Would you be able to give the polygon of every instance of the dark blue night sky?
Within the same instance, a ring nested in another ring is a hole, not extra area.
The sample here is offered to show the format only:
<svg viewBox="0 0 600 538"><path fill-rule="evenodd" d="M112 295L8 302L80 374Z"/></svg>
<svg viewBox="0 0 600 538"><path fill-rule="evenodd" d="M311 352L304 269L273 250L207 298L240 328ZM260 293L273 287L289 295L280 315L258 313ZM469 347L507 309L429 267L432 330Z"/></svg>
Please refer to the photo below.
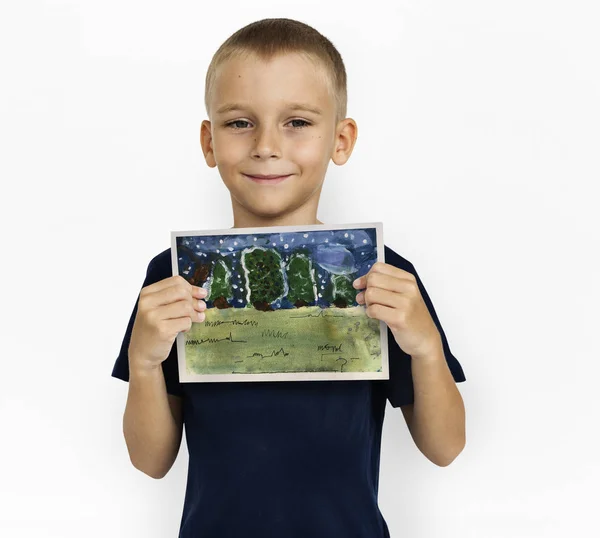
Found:
<svg viewBox="0 0 600 538"><path fill-rule="evenodd" d="M299 249L304 252L308 249L315 275L318 298L316 304L322 307L330 306L328 302L322 299L322 293L329 283L332 274L345 274L353 279L366 274L377 260L376 228L358 228L352 229L306 231L260 234L182 236L176 238L179 275L185 277L194 274L197 264L214 264L219 258L226 258L229 266L233 268L231 279L233 290L233 298L229 303L234 307L247 307L244 271L241 264L241 254L244 249L258 246L275 250L281 255L283 264L288 263L290 256ZM285 297L272 303L273 308L292 308L292 305ZM207 306L212 306L211 301L207 299Z"/></svg>

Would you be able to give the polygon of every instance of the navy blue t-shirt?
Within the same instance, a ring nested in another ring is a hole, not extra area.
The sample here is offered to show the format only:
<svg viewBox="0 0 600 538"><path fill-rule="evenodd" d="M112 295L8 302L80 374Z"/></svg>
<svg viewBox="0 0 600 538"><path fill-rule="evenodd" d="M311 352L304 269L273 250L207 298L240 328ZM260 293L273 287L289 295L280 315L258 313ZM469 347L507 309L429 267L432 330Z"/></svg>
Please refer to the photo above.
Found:
<svg viewBox="0 0 600 538"><path fill-rule="evenodd" d="M387 399L395 407L414 403L410 356L400 349L388 327L389 380L294 381L256 382L179 383L176 341L162 366L168 393L181 397L189 461L186 490L179 538L388 538L390 533L378 505L378 491L381 435ZM385 245L385 262L415 274L423 298L440 333L447 362L455 382L466 380L461 366L450 350L448 342L430 299L413 264ZM170 247L151 260L142 287L172 276ZM111 376L129 381L128 348L138 304L137 299Z"/></svg>

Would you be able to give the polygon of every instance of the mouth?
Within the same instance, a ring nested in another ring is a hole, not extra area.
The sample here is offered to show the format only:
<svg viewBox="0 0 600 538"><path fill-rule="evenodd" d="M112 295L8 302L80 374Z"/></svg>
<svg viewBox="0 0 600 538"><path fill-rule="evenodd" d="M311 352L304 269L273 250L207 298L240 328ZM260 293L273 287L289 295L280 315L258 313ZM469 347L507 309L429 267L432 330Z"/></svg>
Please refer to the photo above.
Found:
<svg viewBox="0 0 600 538"><path fill-rule="evenodd" d="M255 183L262 184L277 184L283 181L293 174L285 175L255 175L241 174L245 177L249 179Z"/></svg>

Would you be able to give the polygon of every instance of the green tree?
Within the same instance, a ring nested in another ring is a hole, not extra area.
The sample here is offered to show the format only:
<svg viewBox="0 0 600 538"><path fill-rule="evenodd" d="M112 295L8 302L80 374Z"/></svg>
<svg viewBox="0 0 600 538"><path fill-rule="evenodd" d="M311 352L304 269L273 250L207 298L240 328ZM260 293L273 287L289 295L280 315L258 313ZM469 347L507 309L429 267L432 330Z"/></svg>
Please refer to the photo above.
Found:
<svg viewBox="0 0 600 538"><path fill-rule="evenodd" d="M244 251L242 254L243 265L246 271L250 301L256 308L267 309L269 304L284 294L284 283L283 272L281 266L281 257L277 251L259 247Z"/></svg>
<svg viewBox="0 0 600 538"><path fill-rule="evenodd" d="M233 296L231 282L231 272L224 259L219 259L214 263L212 279L210 287L210 294L209 298L220 308L223 308Z"/></svg>
<svg viewBox="0 0 600 538"><path fill-rule="evenodd" d="M315 293L314 289L315 283L311 269L311 265L310 260L306 254L302 253L293 253L286 267L287 280L289 289L287 297L289 301L299 307L315 302Z"/></svg>
<svg viewBox="0 0 600 538"><path fill-rule="evenodd" d="M356 296L359 291L352 287L352 282L356 279L351 275L341 275L333 274L331 277L331 288L330 292L331 300L335 306L342 307L346 307L349 305L354 305Z"/></svg>

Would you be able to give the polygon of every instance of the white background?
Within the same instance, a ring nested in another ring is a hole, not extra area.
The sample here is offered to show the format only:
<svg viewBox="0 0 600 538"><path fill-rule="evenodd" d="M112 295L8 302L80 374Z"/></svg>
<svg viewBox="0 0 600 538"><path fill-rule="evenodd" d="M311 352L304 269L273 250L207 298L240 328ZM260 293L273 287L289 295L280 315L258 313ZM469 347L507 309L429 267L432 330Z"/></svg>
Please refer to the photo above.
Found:
<svg viewBox="0 0 600 538"><path fill-rule="evenodd" d="M327 223L383 221L385 243L414 263L431 296L452 348L468 379L458 385L467 407L467 446L450 467L435 467L413 444L400 409L387 408L383 437L379 503L393 538L504 538L599 537L597 513L599 472L599 257L600 39L597 28L600 12L594 1L435 1L303 2L302 7L284 8L281 2L38 1L3 2L0 9L2 306L0 535L7 537L176 537L183 505L188 458L185 438L175 466L163 480L153 480L131 466L121 429L128 385L110 375L150 258L170 246L170 231L231 227L229 196L215 169L207 168L199 144L205 71L216 48L236 29L264 17L295 17L323 32L339 48L348 69L349 115L359 123L359 138L350 161L342 167L330 164L318 217Z"/></svg>

